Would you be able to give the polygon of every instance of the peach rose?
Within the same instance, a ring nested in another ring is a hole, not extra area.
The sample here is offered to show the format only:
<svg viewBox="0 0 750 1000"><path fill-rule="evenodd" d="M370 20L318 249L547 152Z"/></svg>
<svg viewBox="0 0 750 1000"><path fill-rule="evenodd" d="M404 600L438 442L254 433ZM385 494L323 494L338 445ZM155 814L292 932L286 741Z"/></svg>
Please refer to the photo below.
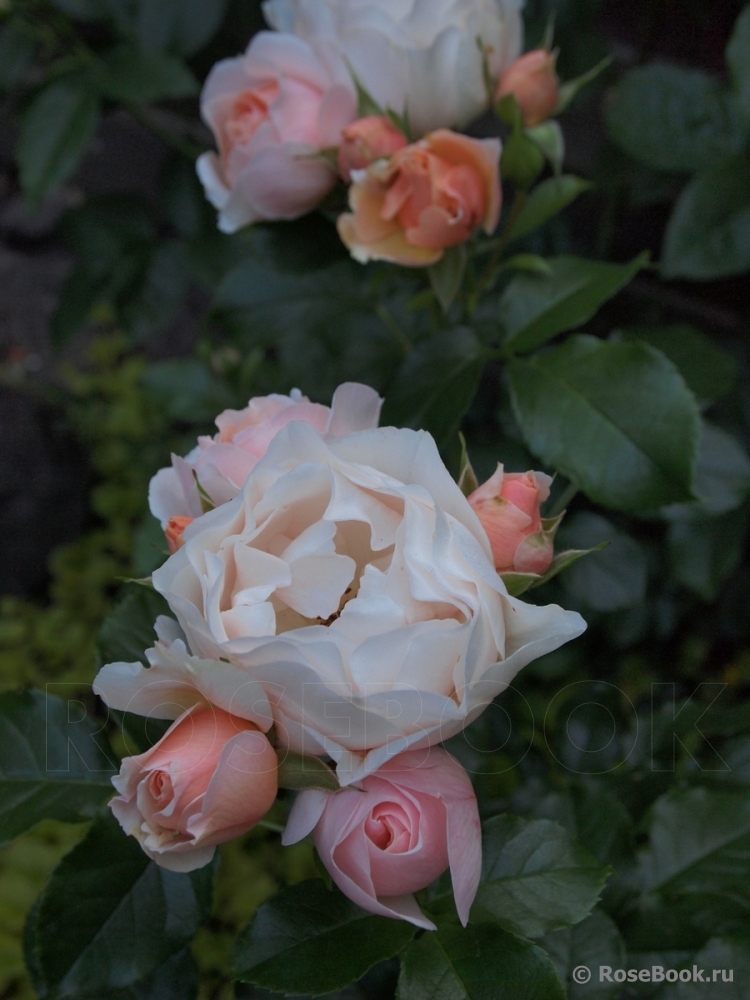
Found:
<svg viewBox="0 0 750 1000"><path fill-rule="evenodd" d="M543 49L529 52L514 62L501 76L495 94L496 101L508 94L514 95L518 101L526 127L533 127L545 121L554 113L560 98L560 83L556 71L556 54Z"/></svg>
<svg viewBox="0 0 750 1000"><path fill-rule="evenodd" d="M351 180L351 171L364 169L377 160L389 157L400 149L404 148L408 143L406 138L387 117L375 115L362 118L354 122L343 130L341 143L338 154L338 164L341 175L347 182Z"/></svg>
<svg viewBox="0 0 750 1000"><path fill-rule="evenodd" d="M397 151L389 161L378 161L364 171L354 173L350 196L351 213L339 217L339 233L355 259L363 263L373 259L384 260L415 267L432 265L442 257L445 249L465 242L480 226L488 234L493 233L499 220L502 198L499 174L501 145L498 139L477 140L446 130L437 130L416 143Z"/></svg>
<svg viewBox="0 0 750 1000"><path fill-rule="evenodd" d="M265 454L270 443L279 431L293 421L304 421L326 436L338 436L377 427L382 401L374 389L355 383L345 383L335 391L331 407L313 403L298 390L292 390L291 396L275 395L252 398L244 410L226 410L215 419L219 431L214 437L200 436L197 446L184 458L172 455L172 466L160 470L150 482L149 503L151 511L166 531L171 553L181 546L183 532L190 522L203 513L200 490L216 507L236 497L256 464Z"/></svg>
<svg viewBox="0 0 750 1000"><path fill-rule="evenodd" d="M319 855L334 882L350 899L368 911L434 930L435 926L421 911L412 894L426 887L450 866L457 912L465 927L481 875L481 827L475 795L469 777L459 763L440 747L425 750L412 750L391 758L375 773L363 779L357 787L333 794L316 790L301 792L295 801L282 841L286 845L299 841L314 829L314 842Z"/></svg>
<svg viewBox="0 0 750 1000"><path fill-rule="evenodd" d="M123 759L120 772L112 781L119 794L109 802L114 815L126 833L137 838L145 852L160 866L172 871L189 872L210 863L217 845L242 834L254 827L271 808L277 793L277 757L267 738L250 722L210 705L195 704L177 719L158 743L147 753Z"/></svg>
<svg viewBox="0 0 750 1000"><path fill-rule="evenodd" d="M540 506L549 496L552 479L543 473L533 472L505 474L501 464L496 473L469 497L469 503L479 519L489 539L496 568L500 573L530 573L542 575L548 570L554 555L553 538L542 529Z"/></svg>
<svg viewBox="0 0 750 1000"><path fill-rule="evenodd" d="M343 63L324 62L312 45L292 35L263 31L253 38L244 56L219 62L210 72L201 97L202 116L213 132L220 152L201 155L196 166L209 200L219 211L219 229L229 233L258 220L293 219L313 209L336 183L336 173L320 151L339 146L342 129L356 117L356 99L352 83Z"/></svg>

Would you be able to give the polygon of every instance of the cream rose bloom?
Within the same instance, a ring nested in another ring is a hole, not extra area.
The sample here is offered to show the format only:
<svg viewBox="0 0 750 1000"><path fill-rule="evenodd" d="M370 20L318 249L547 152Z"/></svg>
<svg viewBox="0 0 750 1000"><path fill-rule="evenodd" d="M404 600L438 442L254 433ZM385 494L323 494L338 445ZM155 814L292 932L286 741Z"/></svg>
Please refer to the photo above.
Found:
<svg viewBox="0 0 750 1000"><path fill-rule="evenodd" d="M537 607L509 597L494 567L488 538L468 503L446 469L430 434L385 427L327 440L309 424L294 421L276 435L237 498L195 520L184 532L183 547L153 575L154 587L166 597L196 658L218 662L225 671L235 666L264 690L281 742L298 752L331 756L342 785L352 784L404 750L426 747L454 735L477 717L526 664L585 631L581 616L555 606ZM118 684L117 708L129 687L143 686L145 670L131 684L119 664L97 685L105 700ZM262 697L253 701L253 715L226 704L226 690L220 705L235 714L252 718L265 714Z"/></svg>
<svg viewBox="0 0 750 1000"><path fill-rule="evenodd" d="M482 42L493 82L521 54L522 40L521 0L335 0L269 0L262 6L268 23L278 30L292 33L335 55L342 55L366 90L383 108L408 114L416 138L440 127L462 127L486 109L490 102L478 40Z"/></svg>

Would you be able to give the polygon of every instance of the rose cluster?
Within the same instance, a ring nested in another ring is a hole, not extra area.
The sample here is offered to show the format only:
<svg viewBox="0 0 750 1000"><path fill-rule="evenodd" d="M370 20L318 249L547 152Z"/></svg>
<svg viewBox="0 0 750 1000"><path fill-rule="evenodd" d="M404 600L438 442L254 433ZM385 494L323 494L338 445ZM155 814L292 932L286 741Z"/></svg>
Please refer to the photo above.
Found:
<svg viewBox="0 0 750 1000"><path fill-rule="evenodd" d="M161 522L172 554L151 580L173 613L155 622L156 642L142 663L109 663L99 672L94 689L112 709L174 721L162 740L145 754L124 759L111 808L123 827L159 865L182 872L207 864L218 845L254 827L272 806L286 755L302 755L326 773L333 787L311 785L296 795L283 839L289 844L311 833L322 861L341 890L366 910L430 927L412 895L450 867L459 917L465 922L480 878L481 844L477 803L467 773L438 743L460 732L506 689L523 666L582 633L581 616L556 606L533 606L509 595L501 573L544 573L552 558L551 541L538 512L550 482L543 474L496 475L467 498L448 472L429 433L378 425L382 401L373 389L347 383L336 391L330 408L312 403L298 392L253 399L244 410L221 413L216 436L201 438L193 451L156 475L150 489L150 509Z"/></svg>
<svg viewBox="0 0 750 1000"><path fill-rule="evenodd" d="M203 154L197 168L209 200L219 211L219 226L226 233L260 220L294 219L318 206L340 180L349 185L349 211L338 217L339 234L357 261L386 260L413 267L429 266L480 229L490 235L498 225L501 207L500 139L474 139L457 132L490 107L493 99L514 93L528 125L540 122L555 110L558 92L553 56L541 51L520 58L522 29L519 0L446 0L405 3L401 0L268 0L262 7L272 29L255 35L244 55L217 63L207 79L202 97L202 115L214 134L219 152Z"/></svg>

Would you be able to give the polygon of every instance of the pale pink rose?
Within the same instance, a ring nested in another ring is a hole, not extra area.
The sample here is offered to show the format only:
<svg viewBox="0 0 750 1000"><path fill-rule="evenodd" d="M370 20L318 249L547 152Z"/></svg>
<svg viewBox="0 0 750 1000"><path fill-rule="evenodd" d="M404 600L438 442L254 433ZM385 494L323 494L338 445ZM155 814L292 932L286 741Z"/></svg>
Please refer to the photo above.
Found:
<svg viewBox="0 0 750 1000"><path fill-rule="evenodd" d="M552 478L540 472L505 473L501 464L495 474L469 497L469 502L485 530L489 539L496 568L501 573L507 572L544 574L551 564L554 554L552 537L543 531L539 506L548 499Z"/></svg>
<svg viewBox="0 0 750 1000"><path fill-rule="evenodd" d="M525 125L530 128L545 122L554 112L560 100L560 83L556 70L556 54L542 49L529 52L514 62L501 76L495 94L496 101L509 93L515 96L521 109Z"/></svg>
<svg viewBox="0 0 750 1000"><path fill-rule="evenodd" d="M375 115L359 119L344 129L338 155L338 164L341 175L347 182L351 180L351 171L364 169L377 160L383 158L387 158L408 144L406 137L387 117Z"/></svg>
<svg viewBox="0 0 750 1000"><path fill-rule="evenodd" d="M339 146L342 129L356 117L356 99L352 83L342 60L325 62L311 44L290 34L262 32L254 36L245 55L216 64L204 85L201 102L202 116L217 138L218 154L206 153L198 159L197 170L210 201L219 211L219 227L226 233L260 220L293 219L313 209L336 183L336 172L320 151Z"/></svg>
<svg viewBox="0 0 750 1000"><path fill-rule="evenodd" d="M331 407L312 403L297 390L293 390L290 396L274 395L252 398L244 410L226 410L215 419L219 431L214 437L199 437L197 447L184 458L172 455L172 466L161 470L152 478L149 489L150 510L166 530L174 518L194 519L203 513L201 490L214 506L219 506L237 496L257 462L264 456L270 443L279 431L293 421L304 421L326 436L334 437L377 427L382 401L374 389L355 383L345 383L336 390Z"/></svg>
<svg viewBox="0 0 750 1000"><path fill-rule="evenodd" d="M490 235L499 223L502 195L499 172L501 144L498 139L477 140L446 130L439 130L398 151L387 161L377 161L364 171L354 173L350 196L351 213L342 215L338 223L339 233L355 259L363 263L372 260L385 260L413 267L428 266L438 262L446 248L463 243L480 227Z"/></svg>
<svg viewBox="0 0 750 1000"><path fill-rule="evenodd" d="M250 722L210 705L196 704L182 714L152 749L138 756L125 758L113 783L119 794L109 802L112 811L125 832L137 838L146 854L162 867L177 872L190 872L209 863L218 845L251 830L270 809L276 797L278 759L267 738Z"/></svg>
<svg viewBox="0 0 750 1000"><path fill-rule="evenodd" d="M282 843L293 844L314 830L315 848L332 879L347 896L365 910L388 917L406 920L420 927L435 930L434 924L422 914L413 894L429 885L450 866L457 913L465 927L481 874L481 828L476 799L469 777L459 763L440 747L422 751L411 750L389 759L377 772L363 779L358 787L333 794L315 790L302 792L294 802Z"/></svg>

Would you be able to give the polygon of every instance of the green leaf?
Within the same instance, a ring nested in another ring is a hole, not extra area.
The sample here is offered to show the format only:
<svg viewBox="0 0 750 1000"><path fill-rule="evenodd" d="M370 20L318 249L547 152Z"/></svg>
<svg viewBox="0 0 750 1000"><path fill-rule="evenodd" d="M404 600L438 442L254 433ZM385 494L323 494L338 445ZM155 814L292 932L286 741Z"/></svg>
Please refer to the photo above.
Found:
<svg viewBox="0 0 750 1000"><path fill-rule="evenodd" d="M185 423L211 423L217 414L232 406L236 401L226 382L214 375L207 363L195 359L176 359L151 365L145 371L142 381L147 390L173 420Z"/></svg>
<svg viewBox="0 0 750 1000"><path fill-rule="evenodd" d="M693 965L704 973L704 982L681 982L669 986L659 994L660 1000L745 1000L747 993L747 984L750 979L750 943L743 932L742 938L735 940L723 940L715 937L691 959L687 967L692 971ZM734 975L731 983L724 980L721 970L725 972L728 980L730 972ZM717 982L713 978L714 970L717 970Z"/></svg>
<svg viewBox="0 0 750 1000"><path fill-rule="evenodd" d="M595 501L622 511L642 511L693 498L692 485L700 435L700 417L695 400L672 364L647 344L612 344L586 336L574 336L557 348L527 359L513 361L509 367L514 411L532 452L576 482Z"/></svg>
<svg viewBox="0 0 750 1000"><path fill-rule="evenodd" d="M0 28L0 93L9 93L23 77L29 68L34 58L36 46L33 40L25 34L18 30L14 22L10 21Z"/></svg>
<svg viewBox="0 0 750 1000"><path fill-rule="evenodd" d="M524 191L530 189L542 172L545 165L545 156L536 143L526 135L522 129L515 129L504 143L501 160L501 175L504 180L512 182L515 186Z"/></svg>
<svg viewBox="0 0 750 1000"><path fill-rule="evenodd" d="M102 733L102 721L87 718L85 706L78 700L64 701L54 695L34 692L0 694L0 844L7 843L45 818L77 823L90 817L112 793L111 777L118 769Z"/></svg>
<svg viewBox="0 0 750 1000"><path fill-rule="evenodd" d="M747 498L750 491L750 459L737 439L720 428L704 420L695 480L695 491L701 502L685 507L668 508L665 513L672 519L699 513L721 515L737 509Z"/></svg>
<svg viewBox="0 0 750 1000"><path fill-rule="evenodd" d="M484 824L483 873L475 904L475 915L486 913L508 930L529 937L540 937L550 931L578 923L588 915L596 904L607 880L608 870L602 867L557 824L546 820L527 820L513 815L501 815Z"/></svg>
<svg viewBox="0 0 750 1000"><path fill-rule="evenodd" d="M421 342L409 353L386 392L383 424L427 429L442 448L454 436L475 395L484 365L484 359L481 345L471 330L463 327L441 332Z"/></svg>
<svg viewBox="0 0 750 1000"><path fill-rule="evenodd" d="M613 525L605 518L591 512L581 512L573 516L560 530L561 543L579 548L601 546L601 550L571 568L562 581L566 594L576 602L601 612L613 612L638 605L645 599L648 580L648 565L646 553L636 540Z"/></svg>
<svg viewBox="0 0 750 1000"><path fill-rule="evenodd" d="M525 134L533 142L548 161L557 176L561 174L565 152L565 144L562 130L558 122L553 120L549 120L539 125L525 130Z"/></svg>
<svg viewBox="0 0 750 1000"><path fill-rule="evenodd" d="M135 341L140 342L162 333L175 318L184 301L188 288L188 254L186 245L178 240L169 240L153 248L150 255L139 287L128 296L119 311L121 319Z"/></svg>
<svg viewBox="0 0 750 1000"><path fill-rule="evenodd" d="M101 0L51 0L52 5L60 10L74 20L85 21L101 19L107 17L107 4L99 1Z"/></svg>
<svg viewBox="0 0 750 1000"><path fill-rule="evenodd" d="M565 175L560 177L553 177L539 184L529 195L510 232L509 240L516 240L534 231L563 210L581 194L593 186L590 182L571 175Z"/></svg>
<svg viewBox="0 0 750 1000"><path fill-rule="evenodd" d="M140 662L147 666L148 662L145 658L145 651L155 643L154 622L159 615L171 615L169 607L163 597L155 591L138 586L129 585L125 594L104 623L99 633L99 648L101 662Z"/></svg>
<svg viewBox="0 0 750 1000"><path fill-rule="evenodd" d="M565 1000L565 992L552 963L543 950L529 942L489 925L445 928L424 935L408 947L403 957L397 995L398 1000Z"/></svg>
<svg viewBox="0 0 750 1000"><path fill-rule="evenodd" d="M731 354L719 347L698 329L686 324L672 326L635 328L622 332L627 341L644 340L665 354L679 370L688 386L700 401L707 404L712 403L726 396L735 386L738 376L738 366Z"/></svg>
<svg viewBox="0 0 750 1000"><path fill-rule="evenodd" d="M601 966L608 966L612 969L627 968L625 946L616 924L602 910L595 910L586 920L574 927L554 932L546 936L540 943L549 954L566 989L569 1000L618 1000L622 992L622 984L599 982L599 970ZM580 984L572 978L573 971L581 965L592 972L592 979L586 984Z"/></svg>
<svg viewBox="0 0 750 1000"><path fill-rule="evenodd" d="M676 580L708 602L713 602L718 598L723 587L741 561L750 528L750 510L746 506L719 516L700 515L677 517L670 523L668 533L668 547L671 571Z"/></svg>
<svg viewBox="0 0 750 1000"><path fill-rule="evenodd" d="M322 789L334 792L340 791L340 784L334 772L318 757L307 755L301 755L288 750L281 750L279 754L278 783L280 788L298 791L311 788Z"/></svg>
<svg viewBox="0 0 750 1000"><path fill-rule="evenodd" d="M114 990L125 990L157 971L167 959L179 952L190 941L210 911L213 877L211 865L188 876L160 868L145 856L136 839L125 835L114 817L108 816L95 822L84 840L66 856L44 886L33 931L36 968L50 995L56 998L109 997Z"/></svg>
<svg viewBox="0 0 750 1000"><path fill-rule="evenodd" d="M35 206L72 175L95 133L99 120L99 101L84 77L66 77L48 85L38 94L26 111L23 117L17 151L21 185L31 204Z"/></svg>
<svg viewBox="0 0 750 1000"><path fill-rule="evenodd" d="M593 317L602 305L624 287L648 263L648 254L643 254L626 266L585 260L575 257L563 256L548 261L552 271L551 276L531 275L519 275L505 289L499 302L499 317L505 329L505 345L512 353L523 353L537 348L561 333L584 324Z"/></svg>
<svg viewBox="0 0 750 1000"><path fill-rule="evenodd" d="M702 72L661 63L652 64L631 70L620 82L608 110L607 122L610 135L617 145L634 159L658 171L691 173L702 169L736 151L737 136L731 108L719 79Z"/></svg>
<svg viewBox="0 0 750 1000"><path fill-rule="evenodd" d="M681 194L667 228L663 252L662 271L665 277L707 280L739 274L750 269L750 156L735 156L705 170L692 180Z"/></svg>
<svg viewBox="0 0 750 1000"><path fill-rule="evenodd" d="M416 933L415 927L405 922L386 919L363 911L337 890L329 892L321 880L315 879L284 888L259 910L254 920L241 936L235 955L235 971L239 979L282 993L318 995L342 988L359 979L376 963L389 959L401 952Z"/></svg>
<svg viewBox="0 0 750 1000"><path fill-rule="evenodd" d="M167 98L176 98L193 96L199 91L199 84L193 75L180 59L161 53L145 52L136 46L126 43L116 47L103 58L101 72L96 75L95 82L101 94L108 99L128 103L145 103Z"/></svg>
<svg viewBox="0 0 750 1000"><path fill-rule="evenodd" d="M214 37L220 26L227 8L227 0L140 0L136 22L136 27L141 48L145 51L167 50L186 57L191 57L201 50Z"/></svg>
<svg viewBox="0 0 750 1000"><path fill-rule="evenodd" d="M199 970L190 950L187 948L168 959L150 976L123 989L110 989L107 993L106 1000L198 1000L200 981Z"/></svg>
<svg viewBox="0 0 750 1000"><path fill-rule="evenodd" d="M465 244L456 247L448 248L439 261L428 269L431 286L436 297L444 313L447 314L461 289L468 260L468 252Z"/></svg>
<svg viewBox="0 0 750 1000"><path fill-rule="evenodd" d="M746 6L740 15L735 25L727 50L727 61L734 89L738 96L741 111L746 121L750 122L750 7Z"/></svg>

